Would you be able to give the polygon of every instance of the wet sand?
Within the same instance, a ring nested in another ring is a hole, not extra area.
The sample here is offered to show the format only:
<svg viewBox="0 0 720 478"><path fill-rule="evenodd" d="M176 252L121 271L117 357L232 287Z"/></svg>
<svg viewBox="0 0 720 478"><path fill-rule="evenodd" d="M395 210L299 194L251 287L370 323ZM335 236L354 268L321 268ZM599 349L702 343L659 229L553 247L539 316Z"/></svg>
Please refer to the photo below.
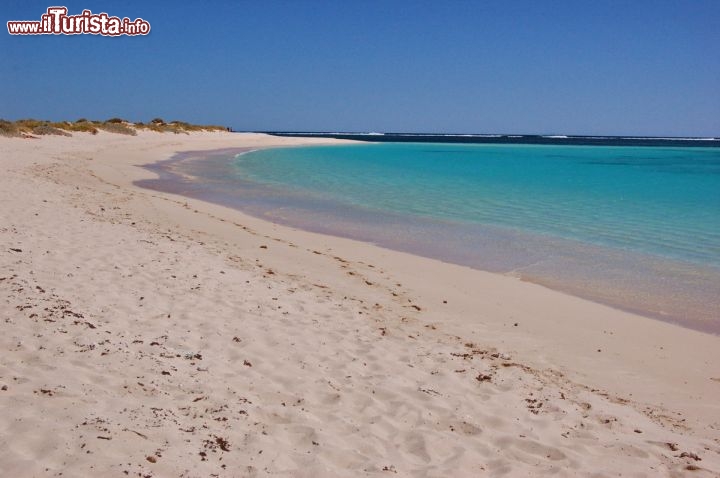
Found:
<svg viewBox="0 0 720 478"><path fill-rule="evenodd" d="M0 292L2 358L0 362L0 469L10 476L538 476L717 476L720 471L720 338L627 313L512 278L440 262L355 241L292 229L247 216L239 211L172 194L142 190L132 182L156 177L140 165L169 158L178 151L263 147L321 141L225 133L178 135L143 133L133 137L102 134L32 140L0 138Z"/></svg>
<svg viewBox="0 0 720 478"><path fill-rule="evenodd" d="M381 247L514 277L626 311L716 335L720 333L720 270L710 265L684 262L666 257L616 248L490 224L477 224L364 208L341 202L319 195L273 184L257 182L243 178L236 169L234 156L252 151L253 147L222 150L183 152L169 159L146 165L158 177L136 181L135 185L157 191L180 195L237 209L260 219L308 231L377 244Z"/></svg>

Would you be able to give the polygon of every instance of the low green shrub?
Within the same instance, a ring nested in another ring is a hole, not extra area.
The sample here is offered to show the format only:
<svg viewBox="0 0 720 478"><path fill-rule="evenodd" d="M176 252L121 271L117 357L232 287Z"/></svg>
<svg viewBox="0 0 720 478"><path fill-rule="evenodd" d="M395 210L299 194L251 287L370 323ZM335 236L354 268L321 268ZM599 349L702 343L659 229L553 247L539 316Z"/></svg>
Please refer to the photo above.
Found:
<svg viewBox="0 0 720 478"><path fill-rule="evenodd" d="M155 118L148 123L141 123L133 124L116 117L103 122L99 121L92 121L82 118L75 121L52 122L33 119L23 119L13 122L5 120L0 120L0 136L11 137L19 137L25 134L48 135L62 135L71 136L70 132L81 132L95 134L102 130L112 133L136 136L138 130L152 131L162 133L185 134L198 131L227 131L226 127L214 125L196 125L177 120L166 123L160 118Z"/></svg>
<svg viewBox="0 0 720 478"><path fill-rule="evenodd" d="M72 136L71 134L61 129L55 127L48 124L43 124L36 126L31 130L32 134L39 135L49 135L68 136Z"/></svg>
<svg viewBox="0 0 720 478"><path fill-rule="evenodd" d="M138 135L135 129L131 127L124 124L118 123L112 123L106 122L98 125L98 127L103 130L111 133L129 135L134 136Z"/></svg>
<svg viewBox="0 0 720 478"><path fill-rule="evenodd" d="M11 137L17 137L21 136L21 132L14 123L4 120L0 120L0 136Z"/></svg>

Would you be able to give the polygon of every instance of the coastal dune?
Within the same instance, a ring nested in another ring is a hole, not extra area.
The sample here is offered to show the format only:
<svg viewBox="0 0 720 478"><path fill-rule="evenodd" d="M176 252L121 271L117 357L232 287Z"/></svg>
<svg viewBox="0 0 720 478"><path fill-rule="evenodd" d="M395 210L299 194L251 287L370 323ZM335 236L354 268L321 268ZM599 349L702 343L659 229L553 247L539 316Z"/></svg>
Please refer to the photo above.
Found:
<svg viewBox="0 0 720 478"><path fill-rule="evenodd" d="M324 144L334 140L210 132L181 135L141 132L132 137L103 133L34 139L0 138L0 344L0 468L6 476L598 476L720 476L720 341L718 337L614 309L513 278L273 224L221 206L134 186L135 181L155 177L141 165L167 159L180 151Z"/></svg>

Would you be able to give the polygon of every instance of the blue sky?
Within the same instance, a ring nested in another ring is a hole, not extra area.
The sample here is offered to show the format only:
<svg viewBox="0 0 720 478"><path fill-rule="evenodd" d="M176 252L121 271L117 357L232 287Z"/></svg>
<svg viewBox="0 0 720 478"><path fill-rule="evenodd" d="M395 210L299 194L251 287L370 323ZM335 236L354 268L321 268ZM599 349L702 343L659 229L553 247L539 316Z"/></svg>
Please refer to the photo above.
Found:
<svg viewBox="0 0 720 478"><path fill-rule="evenodd" d="M24 0L3 0L0 6L0 117L11 119L30 117L60 119L121 117L140 122L156 117L228 125L240 130L351 131L610 134L696 136L720 136L720 1L548 1L292 1L72 1L49 3ZM53 36L9 36L4 25L9 20L39 20L47 6L66 5L71 15L86 10L149 20L153 30L147 37Z"/></svg>

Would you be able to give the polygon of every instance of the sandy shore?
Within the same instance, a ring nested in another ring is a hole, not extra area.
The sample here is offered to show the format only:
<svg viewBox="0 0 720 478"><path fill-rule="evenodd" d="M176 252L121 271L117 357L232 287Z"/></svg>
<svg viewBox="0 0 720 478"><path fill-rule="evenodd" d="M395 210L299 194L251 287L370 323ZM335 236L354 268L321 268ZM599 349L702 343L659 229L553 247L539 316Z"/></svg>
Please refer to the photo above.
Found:
<svg viewBox="0 0 720 478"><path fill-rule="evenodd" d="M141 133L136 137L104 134L31 140L0 138L0 344L0 468L5 476L227 476L720 476L720 338L616 310L521 281L338 238L323 236L271 224L220 206L138 188L132 182L153 176L139 165L165 159L179 151L328 142L250 134L206 133L183 135Z"/></svg>

